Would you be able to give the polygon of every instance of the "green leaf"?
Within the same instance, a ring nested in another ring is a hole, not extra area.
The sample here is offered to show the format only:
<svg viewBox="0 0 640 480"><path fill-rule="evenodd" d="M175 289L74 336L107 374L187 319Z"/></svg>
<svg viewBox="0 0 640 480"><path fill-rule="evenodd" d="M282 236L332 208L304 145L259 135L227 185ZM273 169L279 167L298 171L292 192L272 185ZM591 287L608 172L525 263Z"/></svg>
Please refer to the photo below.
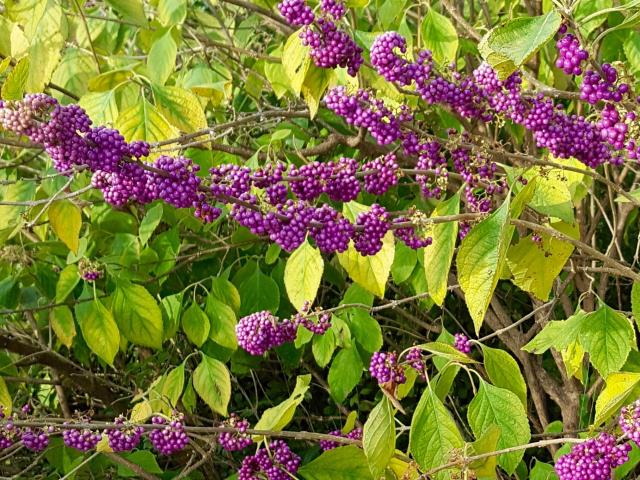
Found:
<svg viewBox="0 0 640 480"><path fill-rule="evenodd" d="M540 461L536 459L535 464L531 470L530 475L530 480L557 480L558 478L553 466L549 464Z"/></svg>
<svg viewBox="0 0 640 480"><path fill-rule="evenodd" d="M376 255L370 256L363 256L355 250L352 241L345 252L337 254L339 262L353 280L365 289L381 298L384 297L385 288L394 258L395 249L393 233L389 230L383 239L383 244L382 248ZM343 213L348 220L355 221L359 213L368 211L371 208L352 201L344 204Z"/></svg>
<svg viewBox="0 0 640 480"><path fill-rule="evenodd" d="M354 445L350 445L333 449L325 452L311 462L300 467L297 473L307 480L374 480L369 470L363 450Z"/></svg>
<svg viewBox="0 0 640 480"><path fill-rule="evenodd" d="M206 315L196 303L192 303L190 307L183 313L182 320L182 327L189 340L197 346L200 347L208 338L210 327L210 321Z"/></svg>
<svg viewBox="0 0 640 480"><path fill-rule="evenodd" d="M540 333L522 348L522 350L540 355L552 347L557 351L561 351L568 347L570 344L578 339L580 332L588 317L587 313L579 309L576 313L564 321L552 321L547 324Z"/></svg>
<svg viewBox="0 0 640 480"><path fill-rule="evenodd" d="M27 207L23 206L0 205L0 244L17 233L19 227L23 220L22 216ZM10 202L24 202L32 199L35 193L36 187L36 183L32 181L18 181L0 189L0 195L3 201Z"/></svg>
<svg viewBox="0 0 640 480"><path fill-rule="evenodd" d="M268 310L275 314L279 308L280 300L280 291L276 282L271 278L266 275L256 266L255 272L250 276L237 285L239 291L243 292L239 315L244 316L262 310Z"/></svg>
<svg viewBox="0 0 640 480"><path fill-rule="evenodd" d="M415 347L433 354L437 357L440 357L450 361L455 361L461 363L476 363L476 361L467 355L459 351L451 345L439 341L437 342L433 342L417 345Z"/></svg>
<svg viewBox="0 0 640 480"><path fill-rule="evenodd" d="M429 9L423 20L421 27L422 39L424 48L431 50L434 59L441 64L452 62L456 58L456 54L458 46L458 36L455 28L453 24L447 17L440 14L432 8Z"/></svg>
<svg viewBox="0 0 640 480"><path fill-rule="evenodd" d="M83 96L87 89L89 80L98 74L97 66L94 58L92 54L79 48L71 47L67 47L63 56L60 62L52 75L51 81L57 85L61 86L77 94ZM51 93L60 100L64 101L64 96L61 92Z"/></svg>
<svg viewBox="0 0 640 480"><path fill-rule="evenodd" d="M223 416L227 416L227 409L231 396L231 383L229 371L223 363L202 353L202 361L195 370L193 374L193 385L195 390L198 394L213 411Z"/></svg>
<svg viewBox="0 0 640 480"><path fill-rule="evenodd" d="M77 253L79 246L79 236L82 224L81 212L79 208L69 200L54 201L48 209L48 214L51 227L56 234L73 253Z"/></svg>
<svg viewBox="0 0 640 480"><path fill-rule="evenodd" d="M56 303L60 303L64 302L74 289L80 280L80 277L77 265L72 264L67 266L60 272L60 276L56 285Z"/></svg>
<svg viewBox="0 0 640 480"><path fill-rule="evenodd" d="M211 295L232 308L235 313L239 313L241 301L239 292L233 284L227 279L220 277L215 277L212 281Z"/></svg>
<svg viewBox="0 0 640 480"><path fill-rule="evenodd" d="M155 103L158 109L170 123L182 131L190 133L207 127L207 120L203 108L195 94L180 87L152 85L154 95Z"/></svg>
<svg viewBox="0 0 640 480"><path fill-rule="evenodd" d="M280 431L286 427L293 419L297 407L304 400L304 396L308 391L311 379L311 375L297 376L296 385L290 397L278 405L265 410L255 426L254 430L263 430Z"/></svg>
<svg viewBox="0 0 640 480"><path fill-rule="evenodd" d="M92 92L105 92L113 90L131 78L134 72L130 69L116 69L103 73L92 78L88 83L88 90Z"/></svg>
<svg viewBox="0 0 640 480"><path fill-rule="evenodd" d="M423 470L429 470L449 462L454 450L463 448L464 443L463 439L451 415L429 386L427 386L420 399L413 416L410 429L409 448L410 453ZM443 480L451 478L451 472L444 470L434 474L434 479Z"/></svg>
<svg viewBox="0 0 640 480"><path fill-rule="evenodd" d="M290 35L283 47L282 57L282 65L292 91L299 96L301 92L303 83L311 64L311 58L309 55L309 47L303 46L299 37L299 30Z"/></svg>
<svg viewBox="0 0 640 480"><path fill-rule="evenodd" d="M561 15L554 10L545 15L536 17L522 17L511 20L502 25L491 30L484 36L479 45L480 52L486 61L497 71L500 78L504 79L525 63L546 43L552 39L560 26L562 19Z"/></svg>
<svg viewBox="0 0 640 480"><path fill-rule="evenodd" d="M343 402L358 383L362 375L363 364L359 354L355 347L344 348L337 354L332 363L328 375L328 382L332 398L339 403Z"/></svg>
<svg viewBox="0 0 640 480"><path fill-rule="evenodd" d="M121 331L125 338L134 344L159 349L161 348L164 334L163 329L163 323L161 311L156 301L143 286L126 282L117 282L116 289L112 297L111 309Z"/></svg>
<svg viewBox="0 0 640 480"><path fill-rule="evenodd" d="M143 246L147 243L149 239L161 221L163 214L163 208L162 203L159 203L149 209L140 223L139 230L139 234L140 241Z"/></svg>
<svg viewBox="0 0 640 480"><path fill-rule="evenodd" d="M480 389L469 405L468 412L468 419L470 427L477 438L483 435L485 431L495 425L501 429L501 434L497 444L497 449L503 449L525 444L530 440L531 436L527 415L521 401L516 394L508 390L494 386L481 380ZM512 474L523 457L524 450L503 454L498 457L498 463L507 473Z"/></svg>
<svg viewBox="0 0 640 480"><path fill-rule="evenodd" d="M632 347L635 343L635 332L629 320L624 316L606 305L602 304L598 309L588 315L580 331L579 339L582 346L589 356L591 362L603 378L607 378L610 373L618 371L622 368Z"/></svg>
<svg viewBox="0 0 640 480"><path fill-rule="evenodd" d="M448 277L455 248L456 241L458 234L458 222L446 222L433 225L429 234L433 240L432 244L424 249L424 270L427 281L429 294L437 305L442 306L447 293ZM458 192L451 198L437 205L431 216L435 217L449 215L455 215L459 213L460 193Z"/></svg>
<svg viewBox="0 0 640 480"><path fill-rule="evenodd" d="M71 310L66 306L59 306L50 310L50 317L51 326L56 335L67 348L70 348L76 335L76 328Z"/></svg>
<svg viewBox="0 0 640 480"><path fill-rule="evenodd" d="M144 10L142 0L107 0L107 3L115 9L126 20L141 26L147 26L147 19Z"/></svg>
<svg viewBox="0 0 640 480"><path fill-rule="evenodd" d="M379 478L386 468L394 454L395 450L395 426L393 408L389 399L385 396L374 408L371 412L364 426L363 435L363 448L371 473L374 478Z"/></svg>
<svg viewBox="0 0 640 480"><path fill-rule="evenodd" d="M120 113L116 122L115 127L124 136L126 141L130 142L134 140L143 140L151 143L175 137L178 132L167 121L142 95L140 99L136 104Z"/></svg>
<svg viewBox="0 0 640 480"><path fill-rule="evenodd" d="M319 250L305 241L295 250L287 260L284 272L284 282L288 296L293 306L300 311L307 301L310 305L314 303L322 277L324 266L324 262Z"/></svg>
<svg viewBox="0 0 640 480"><path fill-rule="evenodd" d="M185 20L187 12L187 4L186 0L159 0L157 9L158 11L158 18L161 23L166 26L180 24Z"/></svg>
<svg viewBox="0 0 640 480"><path fill-rule="evenodd" d="M130 453L119 454L128 461L140 467L145 471L151 474L162 474L163 471L158 464L155 456L152 452L145 450L141 450ZM136 477L140 478L139 474L118 463L117 466L117 475L124 478L131 477Z"/></svg>
<svg viewBox="0 0 640 480"><path fill-rule="evenodd" d="M353 336L362 347L367 351L371 353L378 351L382 347L383 341L381 328L379 324L367 311L360 309L353 309L349 316L349 328Z"/></svg>
<svg viewBox="0 0 640 480"><path fill-rule="evenodd" d="M211 293L207 298L205 309L206 313L210 320L209 338L224 347L233 350L237 349L237 340L235 332L235 328L237 321L235 313L231 307L219 300Z"/></svg>
<svg viewBox="0 0 640 480"><path fill-rule="evenodd" d="M509 224L509 198L487 218L471 229L460 245L457 256L457 271L460 285L465 294L465 300L474 323L476 333L478 333L482 324L492 296L501 274L505 263L507 250L512 230Z"/></svg>
<svg viewBox="0 0 640 480"><path fill-rule="evenodd" d="M515 245L511 246L507 254L507 263L512 276L513 283L520 288L535 295L540 300L547 301L555 280L559 275L573 252L574 246L547 233L538 233L542 243L533 242L532 235L523 238ZM552 228L572 236L576 233L573 227L560 223L552 224Z"/></svg>
<svg viewBox="0 0 640 480"><path fill-rule="evenodd" d="M418 260L418 251L415 250L409 247L403 242L398 242L395 246L394 260L391 269L391 273L394 283L397 285L406 281L410 278L415 268L415 266Z"/></svg>
<svg viewBox="0 0 640 480"><path fill-rule="evenodd" d="M174 70L176 64L177 46L172 34L171 29L166 29L166 31L155 40L150 49L147 59L147 70L149 77L155 85L164 85L171 74Z"/></svg>
<svg viewBox="0 0 640 480"><path fill-rule="evenodd" d="M185 367L183 363L170 371L167 375L162 385L162 396L168 399L172 407L176 407L180 397L184 388L184 381Z"/></svg>
<svg viewBox="0 0 640 480"><path fill-rule="evenodd" d="M600 393L596 401L595 417L593 426L596 427L607 421L629 400L633 400L638 395L634 395L631 399L631 393L637 390L638 385L640 385L640 373L624 372L616 372L609 375L606 380L606 386Z"/></svg>
<svg viewBox="0 0 640 480"><path fill-rule="evenodd" d="M633 284L631 292L631 304L633 317L635 318L636 323L640 328L640 282L635 281Z"/></svg>
<svg viewBox="0 0 640 480"><path fill-rule="evenodd" d="M314 335L312 342L312 352L317 364L322 368L326 367L330 362L336 347L336 341L333 329L330 329L322 335Z"/></svg>
<svg viewBox="0 0 640 480"><path fill-rule="evenodd" d="M115 123L119 114L116 92L115 90L108 90L99 92L91 92L86 94L81 97L78 103L82 108L84 108L94 124L101 125L111 125Z"/></svg>
<svg viewBox="0 0 640 480"><path fill-rule="evenodd" d="M503 350L491 348L482 344L482 348L484 359L484 364L489 378L495 386L509 390L516 394L522 403L525 410L527 409L527 389L525 381L518 365L514 358L510 354Z"/></svg>
<svg viewBox="0 0 640 480"><path fill-rule="evenodd" d="M110 311L104 307L100 300L94 299L93 301L80 303L76 305L75 309L76 317L84 339L88 347L99 357L107 363L112 365L120 343L120 334L117 325L112 316Z"/></svg>

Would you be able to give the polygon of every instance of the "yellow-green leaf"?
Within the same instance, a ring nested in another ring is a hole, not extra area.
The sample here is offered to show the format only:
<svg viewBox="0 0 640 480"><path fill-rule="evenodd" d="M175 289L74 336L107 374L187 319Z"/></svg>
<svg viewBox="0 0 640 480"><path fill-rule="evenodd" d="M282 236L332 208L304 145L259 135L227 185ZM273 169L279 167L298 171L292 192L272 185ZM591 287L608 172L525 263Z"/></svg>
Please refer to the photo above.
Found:
<svg viewBox="0 0 640 480"><path fill-rule="evenodd" d="M231 396L231 383L229 371L223 363L213 358L207 356L203 354L201 362L195 370L193 374L193 385L195 390L198 394L213 411L223 416L227 416L227 409Z"/></svg>
<svg viewBox="0 0 640 480"><path fill-rule="evenodd" d="M302 85L301 90L310 112L310 117L314 118L317 112L325 91L332 80L334 74L334 70L319 68L312 65L309 69Z"/></svg>
<svg viewBox="0 0 640 480"><path fill-rule="evenodd" d="M172 35L171 29L167 29L163 34L156 39L152 45L147 58L147 69L149 77L153 83L163 86L171 74L174 70L176 63L177 45Z"/></svg>
<svg viewBox="0 0 640 480"><path fill-rule="evenodd" d="M386 285L394 258L395 250L394 238L392 232L388 232L383 239L383 244L382 248L376 255L370 256L363 256L355 250L352 241L346 251L337 255L340 263L354 281L367 290L381 298L384 296L385 289ZM353 222L359 213L368 211L369 207L360 204L352 201L344 204L343 214Z"/></svg>
<svg viewBox="0 0 640 480"><path fill-rule="evenodd" d="M126 20L141 26L147 26L147 21L142 0L106 0L106 2L116 10Z"/></svg>
<svg viewBox="0 0 640 480"><path fill-rule="evenodd" d="M311 379L311 375L297 376L295 388L290 397L278 405L265 410L255 426L255 430L263 430L280 431L290 423L295 413L296 408L304 399L304 397L309 388ZM256 437L257 442L263 437Z"/></svg>
<svg viewBox="0 0 640 480"><path fill-rule="evenodd" d="M306 301L312 304L315 299L320 283L322 277L324 266L324 262L319 250L305 241L293 252L287 261L284 274L284 282L288 296L293 306L300 312Z"/></svg>
<svg viewBox="0 0 640 480"><path fill-rule="evenodd" d="M640 384L640 373L628 372L616 372L609 375L606 380L606 386L601 392L596 401L596 407L594 423L594 428L605 422L615 414L625 403L627 399L634 400L638 395L631 396L632 392L637 391Z"/></svg>
<svg viewBox="0 0 640 480"><path fill-rule="evenodd" d="M118 118L119 113L116 98L116 90L107 90L107 91L87 93L80 98L79 105L84 108L95 125L111 125L115 123Z"/></svg>
<svg viewBox="0 0 640 480"><path fill-rule="evenodd" d="M94 92L102 92L114 89L116 87L132 77L133 73L132 69L121 69L117 70L113 70L94 77L88 83L88 90Z"/></svg>
<svg viewBox="0 0 640 480"><path fill-rule="evenodd" d="M452 22L445 16L440 14L434 8L430 8L425 16L421 25L423 46L431 51L435 60L441 63L447 63L453 61L455 58L458 46L458 36L455 28Z"/></svg>
<svg viewBox="0 0 640 480"><path fill-rule="evenodd" d="M53 308L50 312L50 317L51 326L56 335L67 348L71 347L73 340L76 335L76 329L71 310L67 306L64 305Z"/></svg>
<svg viewBox="0 0 640 480"><path fill-rule="evenodd" d="M443 304L447 291L449 271L453 257L458 231L458 222L447 222L433 225L429 233L433 240L432 244L424 249L424 271L427 279L428 291L435 303L441 306ZM432 217L448 215L454 215L459 213L460 195L459 193L438 205L434 210Z"/></svg>
<svg viewBox="0 0 640 480"><path fill-rule="evenodd" d="M466 303L474 323L476 333L478 333L482 324L492 296L505 263L509 239L512 232L509 223L509 197L505 202L487 218L473 228L463 240L457 255L457 271L460 285L465 294Z"/></svg>
<svg viewBox="0 0 640 480"><path fill-rule="evenodd" d="M572 253L574 249L572 245L551 235L544 233L538 233L542 240L540 243L532 241L532 235L522 238L517 244L510 247L507 256L507 262L515 285L524 290L532 293L541 300L547 301L555 280L561 272ZM550 227L574 237L577 232L575 227L559 222Z"/></svg>
<svg viewBox="0 0 640 480"><path fill-rule="evenodd" d="M94 299L93 301L80 303L75 306L76 317L80 326L84 340L92 351L108 364L112 365L120 343L120 335L117 325L108 309L107 310L100 300Z"/></svg>
<svg viewBox="0 0 640 480"><path fill-rule="evenodd" d="M10 414L12 410L12 399L4 379L0 375L0 406L2 406L5 414Z"/></svg>
<svg viewBox="0 0 640 480"><path fill-rule="evenodd" d="M52 203L48 210L49 221L53 230L56 234L72 252L77 253L79 245L79 236L82 224L81 213L80 208L68 200L57 201Z"/></svg>
<svg viewBox="0 0 640 480"><path fill-rule="evenodd" d="M1 95L4 100L21 100L24 94L24 89L29 73L30 62L29 57L23 57L11 70L1 88Z"/></svg>
<svg viewBox="0 0 640 480"><path fill-rule="evenodd" d="M135 423L143 423L154 414L150 401L144 400L144 401L137 403L132 409L130 417L131 421Z"/></svg>
<svg viewBox="0 0 640 480"><path fill-rule="evenodd" d="M204 111L196 95L187 90L178 87L153 85L153 89L156 106L166 119L179 129L186 132L193 132L207 127L207 123Z"/></svg>
<svg viewBox="0 0 640 480"><path fill-rule="evenodd" d="M163 333L163 323L161 311L155 299L143 286L122 281L118 283L112 298L111 308L121 332L131 343L158 349L162 347Z"/></svg>

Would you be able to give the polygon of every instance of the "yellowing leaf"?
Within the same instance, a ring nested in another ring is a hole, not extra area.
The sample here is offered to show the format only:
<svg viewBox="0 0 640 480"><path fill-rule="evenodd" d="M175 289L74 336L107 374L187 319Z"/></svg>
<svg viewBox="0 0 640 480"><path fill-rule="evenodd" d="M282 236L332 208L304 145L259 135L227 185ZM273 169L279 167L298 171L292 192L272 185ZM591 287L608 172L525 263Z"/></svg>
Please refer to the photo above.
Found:
<svg viewBox="0 0 640 480"><path fill-rule="evenodd" d="M50 310L49 316L52 327L56 335L67 348L71 347L73 340L76 335L76 329L71 310L67 306L63 305Z"/></svg>
<svg viewBox="0 0 640 480"><path fill-rule="evenodd" d="M4 100L18 100L22 99L24 93L24 89L29 73L30 62L29 57L24 57L16 64L8 75L1 89L1 95Z"/></svg>
<svg viewBox="0 0 640 480"><path fill-rule="evenodd" d="M106 309L100 300L96 299L89 302L78 303L75 308L77 319L84 339L91 350L108 364L112 365L120 343L120 336L118 328L109 310Z"/></svg>
<svg viewBox="0 0 640 480"><path fill-rule="evenodd" d="M219 361L203 354L201 362L195 370L193 374L193 385L195 390L198 394L213 411L223 416L227 416L227 408L231 395L231 384L230 375L225 365Z"/></svg>
<svg viewBox="0 0 640 480"><path fill-rule="evenodd" d="M145 400L136 404L133 408L131 412L130 418L132 422L139 423L143 423L154 414L153 410L150 402Z"/></svg>
<svg viewBox="0 0 640 480"><path fill-rule="evenodd" d="M160 36L155 40L151 48L147 57L147 69L149 77L156 85L164 85L174 69L176 64L177 46L175 41L172 36L170 27Z"/></svg>
<svg viewBox="0 0 640 480"><path fill-rule="evenodd" d="M193 132L207 127L207 123L204 111L197 97L190 91L177 87L153 85L153 89L156 106L169 122L179 129L186 132Z"/></svg>
<svg viewBox="0 0 640 480"><path fill-rule="evenodd" d="M606 380L606 386L601 392L596 401L596 409L594 423L594 428L605 422L621 408L626 403L627 399L632 400L637 397L637 391L640 384L640 373L624 372L616 372L609 375ZM636 395L631 397L632 391L636 391Z"/></svg>
<svg viewBox="0 0 640 480"><path fill-rule="evenodd" d="M3 408L4 414L10 414L12 410L12 399L10 395L6 384L1 375L0 377L0 404Z"/></svg>
<svg viewBox="0 0 640 480"><path fill-rule="evenodd" d="M284 282L289 299L295 308L300 311L306 302L312 303L315 299L320 283L322 277L324 266L324 262L319 250L305 241L293 252L287 261L284 274Z"/></svg>
<svg viewBox="0 0 640 480"><path fill-rule="evenodd" d="M305 77L301 90L310 112L310 117L314 118L317 112L324 93L331 81L334 74L332 70L319 68L312 65L309 69Z"/></svg>
<svg viewBox="0 0 640 480"><path fill-rule="evenodd" d="M296 95L300 94L304 80L311 64L311 59L309 55L309 47L303 46L299 37L299 32L294 32L287 40L284 46L282 56L282 64L286 75L287 75L291 89Z"/></svg>
<svg viewBox="0 0 640 480"><path fill-rule="evenodd" d="M308 390L311 379L311 375L306 375L302 376L297 376L296 385L290 397L278 405L265 410L253 429L260 430L265 430L280 431L290 423L293 418L297 406L304 400L304 396ZM255 437L256 441L263 437Z"/></svg>
<svg viewBox="0 0 640 480"><path fill-rule="evenodd" d="M79 236L82 224L81 213L79 207L67 200L57 201L52 203L48 210L49 221L53 230L56 234L72 252L77 253L79 245Z"/></svg>
<svg viewBox="0 0 640 480"><path fill-rule="evenodd" d="M151 143L175 137L178 133L176 129L170 125L166 119L142 96L137 103L119 114L115 127L125 138L129 142L133 140L143 140Z"/></svg>
<svg viewBox="0 0 640 480"><path fill-rule="evenodd" d="M384 295L386 285L394 258L395 248L393 233L389 231L383 239L383 244L382 248L376 255L370 256L363 256L355 250L352 241L345 252L337 254L339 262L353 280L368 291L382 298ZM343 214L353 222L358 214L366 211L370 208L353 201L344 205Z"/></svg>

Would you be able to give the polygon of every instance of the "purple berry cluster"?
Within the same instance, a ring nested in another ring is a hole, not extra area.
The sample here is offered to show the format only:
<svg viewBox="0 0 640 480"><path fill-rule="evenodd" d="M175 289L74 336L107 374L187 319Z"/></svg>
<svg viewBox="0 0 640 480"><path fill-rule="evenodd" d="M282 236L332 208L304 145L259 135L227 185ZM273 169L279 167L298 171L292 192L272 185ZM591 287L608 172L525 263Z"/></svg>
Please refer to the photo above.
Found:
<svg viewBox="0 0 640 480"><path fill-rule="evenodd" d="M568 75L573 75L577 76L582 74L581 64L588 59L588 53L586 50L582 49L578 39L573 34L565 34L557 41L556 45L558 52L558 57L556 61L556 67L562 70Z"/></svg>
<svg viewBox="0 0 640 480"><path fill-rule="evenodd" d="M295 477L301 462L301 458L291 451L286 443L281 440L275 440L269 443L268 448L260 448L255 455L245 457L238 472L238 480L289 480Z"/></svg>
<svg viewBox="0 0 640 480"><path fill-rule="evenodd" d="M398 113L393 113L381 100L377 99L365 90L359 90L353 95L348 95L345 86L338 86L329 90L324 99L327 107L341 117L350 125L367 129L377 142L383 146L399 139L402 135L401 128L402 122L409 122L412 118L407 107L403 105Z"/></svg>
<svg viewBox="0 0 640 480"><path fill-rule="evenodd" d="M185 432L183 423L184 415L180 413L175 412L169 420L160 416L152 416L152 423L162 427L151 431L149 435L149 439L155 449L162 455L171 455L183 449L189 443L189 438Z"/></svg>
<svg viewBox="0 0 640 480"><path fill-rule="evenodd" d="M241 318L236 326L236 335L239 346L252 355L257 356L261 356L269 350L280 346L285 343L295 341L296 333L296 325L288 319L281 321L276 317L267 311L260 311Z"/></svg>
<svg viewBox="0 0 640 480"><path fill-rule="evenodd" d="M227 451L239 451L243 450L253 443L251 436L246 433L247 429L250 427L248 420L240 418L237 414L232 413L228 419L223 424L224 427L233 428L236 432L223 432L219 434L218 441L222 448Z"/></svg>
<svg viewBox="0 0 640 480"><path fill-rule="evenodd" d="M43 429L37 428L33 429L28 427L22 431L21 436L21 440L23 445L29 450L35 452L41 452L48 446L49 442L49 436Z"/></svg>
<svg viewBox="0 0 640 480"><path fill-rule="evenodd" d="M278 9L287 22L295 26L303 26L312 24L315 20L315 16L312 9L308 6L304 0L284 0L278 4Z"/></svg>
<svg viewBox="0 0 640 480"><path fill-rule="evenodd" d="M634 442L640 446L640 400L636 400L635 402L622 408L619 418L618 423L623 433L624 437Z"/></svg>
<svg viewBox="0 0 640 480"><path fill-rule="evenodd" d="M625 94L629 91L629 85L625 83L616 84L618 78L618 74L616 70L612 65L606 63L601 66L602 74L594 70L589 70L585 73L583 81L580 87L581 99L591 104L595 104L602 100L616 102L620 102Z"/></svg>
<svg viewBox="0 0 640 480"><path fill-rule="evenodd" d="M89 261L83 258L79 263L78 267L80 275L82 279L88 282L94 282L102 278L104 274L102 267L98 263Z"/></svg>
<svg viewBox="0 0 640 480"><path fill-rule="evenodd" d="M354 440L362 440L363 434L363 428L355 428L349 432L345 434L340 430L335 430L328 433L330 435L337 437L346 438ZM327 440L321 440L319 443L320 448L324 451L333 450L341 445L337 441Z"/></svg>
<svg viewBox="0 0 640 480"><path fill-rule="evenodd" d="M331 327L331 315L320 311L311 313L307 301L306 309L296 315L291 319L280 320L268 311L260 311L241 318L236 326L236 335L239 346L252 355L260 356L272 349L295 340L298 326L302 326L315 334L322 335Z"/></svg>
<svg viewBox="0 0 640 480"><path fill-rule="evenodd" d="M340 213L327 204L323 204L322 206L314 211L313 219L315 223L310 227L310 234L313 239L320 250L325 253L342 252L346 251L350 242L354 235L354 225Z"/></svg>
<svg viewBox="0 0 640 480"><path fill-rule="evenodd" d="M310 47L309 54L317 67L324 68L334 68L341 67L346 68L349 75L355 76L364 61L362 54L362 48L359 47L351 36L344 31L338 28L334 21L326 17L322 18L318 18L314 24L304 29L299 35L303 45Z"/></svg>
<svg viewBox="0 0 640 480"><path fill-rule="evenodd" d="M613 435L603 432L598 436L576 445L572 448L570 453L560 457L554 466L560 480L610 480L612 476L612 470L628 461L628 454L632 446L628 443L617 445L616 439Z"/></svg>
<svg viewBox="0 0 640 480"><path fill-rule="evenodd" d="M467 354L471 352L472 345L470 341L467 336L461 333L456 333L454 336L454 348L455 348L462 353Z"/></svg>
<svg viewBox="0 0 640 480"><path fill-rule="evenodd" d="M367 162L363 165L364 177L364 187L367 192L376 195L382 195L386 193L388 189L398 183L399 168L395 154L391 153Z"/></svg>
<svg viewBox="0 0 640 480"><path fill-rule="evenodd" d="M110 448L115 452L123 452L132 450L139 444L144 431L143 427L134 425L127 422L125 418L121 415L114 420L114 428L109 428L105 430Z"/></svg>
<svg viewBox="0 0 640 480"><path fill-rule="evenodd" d="M424 358L423 358L421 349L417 347L413 347L406 353L405 360L408 365L419 373L424 380L426 377L425 372L426 368Z"/></svg>
<svg viewBox="0 0 640 480"><path fill-rule="evenodd" d="M94 449L103 436L98 432L88 429L74 429L68 428L63 431L63 441L66 446L85 452ZM66 421L64 425L69 425Z"/></svg>
<svg viewBox="0 0 640 480"><path fill-rule="evenodd" d="M377 204L373 204L369 211L360 213L356 220L356 226L362 227L362 230L356 232L354 236L354 247L362 256L368 256L377 254L381 249L383 245L383 239L390 227L390 218L385 208Z"/></svg>
<svg viewBox="0 0 640 480"><path fill-rule="evenodd" d="M403 367L398 362L398 355L394 352L374 352L371 358L369 370L371 376L377 380L380 385L387 384L396 385L406 383L406 378Z"/></svg>

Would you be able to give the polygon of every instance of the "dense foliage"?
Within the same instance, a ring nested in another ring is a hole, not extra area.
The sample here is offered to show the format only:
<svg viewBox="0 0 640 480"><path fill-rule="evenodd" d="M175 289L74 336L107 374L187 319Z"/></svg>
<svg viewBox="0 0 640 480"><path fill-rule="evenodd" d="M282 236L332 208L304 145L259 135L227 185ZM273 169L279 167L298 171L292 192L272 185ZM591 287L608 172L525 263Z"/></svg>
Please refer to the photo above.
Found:
<svg viewBox="0 0 640 480"><path fill-rule="evenodd" d="M106 0L7 0L0 15L0 186L0 478L96 478L286 480L550 479L585 480L635 478L640 462L640 360L636 331L640 317L639 225L640 93L640 2L633 0L413 2L409 0Z"/></svg>

